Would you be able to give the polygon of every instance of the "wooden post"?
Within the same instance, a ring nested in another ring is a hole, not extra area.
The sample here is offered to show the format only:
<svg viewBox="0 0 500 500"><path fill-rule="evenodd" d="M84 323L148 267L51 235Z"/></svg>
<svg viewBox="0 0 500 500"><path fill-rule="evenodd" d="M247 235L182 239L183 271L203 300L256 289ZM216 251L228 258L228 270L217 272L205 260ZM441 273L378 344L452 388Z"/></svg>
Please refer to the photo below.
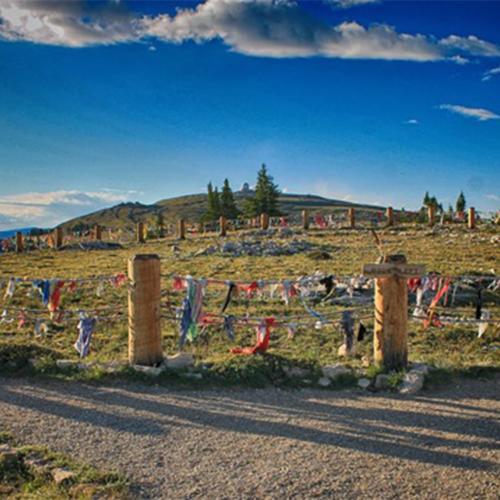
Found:
<svg viewBox="0 0 500 500"><path fill-rule="evenodd" d="M432 227L435 223L435 210L434 206L429 206L428 209L428 225Z"/></svg>
<svg viewBox="0 0 500 500"><path fill-rule="evenodd" d="M354 208L349 208L348 211L348 215L349 227L351 228L355 228L355 215Z"/></svg>
<svg viewBox="0 0 500 500"><path fill-rule="evenodd" d="M15 248L17 253L22 253L24 250L24 245L23 236L22 232L17 231L15 235Z"/></svg>
<svg viewBox="0 0 500 500"><path fill-rule="evenodd" d="M63 231L61 227L56 227L54 233L54 247L55 249L59 249L63 244Z"/></svg>
<svg viewBox="0 0 500 500"><path fill-rule="evenodd" d="M96 224L94 227L94 240L97 241L101 241L102 237L102 235L101 228L99 224Z"/></svg>
<svg viewBox="0 0 500 500"><path fill-rule="evenodd" d="M374 333L374 360L376 364L383 365L386 370L401 370L407 366L408 357L407 334L408 308L408 299L407 278L421 275L426 271L423 265L407 265L405 255L385 256L383 264L373 264L365 265L362 273L366 276L375 277L375 310Z"/></svg>
<svg viewBox="0 0 500 500"><path fill-rule="evenodd" d="M261 227L263 230L267 230L269 227L269 215L265 213L262 213L260 217Z"/></svg>
<svg viewBox="0 0 500 500"><path fill-rule="evenodd" d="M306 209L305 208L302 212L302 228L305 230L309 229L309 211Z"/></svg>
<svg viewBox="0 0 500 500"><path fill-rule="evenodd" d="M144 223L142 222L138 222L136 228L136 238L138 243L143 243L145 242L144 231Z"/></svg>
<svg viewBox="0 0 500 500"><path fill-rule="evenodd" d="M186 229L185 225L185 221L184 219L180 219L178 222L178 238L182 240L186 239L185 238L185 229Z"/></svg>
<svg viewBox="0 0 500 500"><path fill-rule="evenodd" d="M475 227L475 209L474 207L470 207L468 211L468 228L470 229L474 229Z"/></svg>
<svg viewBox="0 0 500 500"><path fill-rule="evenodd" d="M387 226L393 226L394 224L394 219L393 208L391 207L387 207L386 212L387 222Z"/></svg>
<svg viewBox="0 0 500 500"><path fill-rule="evenodd" d="M224 216L220 216L219 221L219 236L224 237L226 236L226 219Z"/></svg>
<svg viewBox="0 0 500 500"><path fill-rule="evenodd" d="M128 262L128 272L130 283L128 300L129 320L128 355L130 364L153 365L162 361L163 355L161 341L161 318L160 299L161 295L160 278L160 259L158 255L150 254L132 256Z"/></svg>

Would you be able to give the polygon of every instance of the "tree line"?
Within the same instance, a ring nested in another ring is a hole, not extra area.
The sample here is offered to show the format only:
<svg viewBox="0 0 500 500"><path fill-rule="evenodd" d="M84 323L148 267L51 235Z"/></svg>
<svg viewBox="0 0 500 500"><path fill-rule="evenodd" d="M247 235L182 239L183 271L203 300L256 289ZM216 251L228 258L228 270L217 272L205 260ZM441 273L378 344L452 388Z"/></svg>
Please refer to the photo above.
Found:
<svg viewBox="0 0 500 500"><path fill-rule="evenodd" d="M206 222L218 220L221 215L228 219L234 219L240 216L250 217L254 217L264 213L270 216L275 216L280 215L278 204L278 200L280 193L278 185L274 183L274 179L269 173L265 164L262 165L258 172L255 188L252 195L246 198L242 204L241 209L237 206L234 195L228 179L224 179L221 190L210 181L207 186L208 202L207 210L201 219Z"/></svg>

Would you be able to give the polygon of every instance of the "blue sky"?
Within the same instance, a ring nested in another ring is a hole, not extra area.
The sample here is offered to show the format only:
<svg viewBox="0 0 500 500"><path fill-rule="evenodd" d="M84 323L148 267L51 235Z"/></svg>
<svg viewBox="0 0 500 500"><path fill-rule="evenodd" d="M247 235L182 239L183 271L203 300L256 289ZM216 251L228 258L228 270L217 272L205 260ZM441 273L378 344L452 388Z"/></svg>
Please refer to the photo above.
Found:
<svg viewBox="0 0 500 500"><path fill-rule="evenodd" d="M0 229L29 225L52 225L73 216L129 199L150 203L166 197L203 191L209 179L219 185L227 175L236 189L245 181L252 183L260 163L265 162L283 190L417 209L427 189L447 206L463 189L470 204L481 210L498 210L500 201L500 2L381 2L350 0L296 3L265 0L250 2L208 0L202 4L169 2L74 2L2 0L0 7Z"/></svg>

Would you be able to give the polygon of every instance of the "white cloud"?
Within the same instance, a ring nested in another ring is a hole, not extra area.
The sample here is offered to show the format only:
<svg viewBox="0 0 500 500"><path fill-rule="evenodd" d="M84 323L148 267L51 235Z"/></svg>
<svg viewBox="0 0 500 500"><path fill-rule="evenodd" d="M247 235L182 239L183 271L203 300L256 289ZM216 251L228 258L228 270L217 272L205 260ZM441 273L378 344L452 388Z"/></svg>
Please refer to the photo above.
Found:
<svg viewBox="0 0 500 500"><path fill-rule="evenodd" d="M445 110L468 117L475 118L480 121L484 121L500 119L500 115L497 114L489 110L482 108L473 108L460 105L442 104L437 107L440 109Z"/></svg>
<svg viewBox="0 0 500 500"><path fill-rule="evenodd" d="M500 197L499 195L491 194L486 194L485 197L486 198L491 200L500 202Z"/></svg>
<svg viewBox="0 0 500 500"><path fill-rule="evenodd" d="M500 66L499 66L486 71L486 72L483 73L482 81L485 82L491 80L492 77L496 75L500 74Z"/></svg>
<svg viewBox="0 0 500 500"><path fill-rule="evenodd" d="M99 191L87 192L72 190L65 190L50 192L33 192L0 196L0 229L7 229L26 226L37 226L50 227L70 218L104 208L117 203L129 200L132 195L137 193L133 191L124 191L109 189L103 189Z"/></svg>
<svg viewBox="0 0 500 500"><path fill-rule="evenodd" d="M404 124L415 125L419 124L419 121L416 119L409 119L405 121Z"/></svg>
<svg viewBox="0 0 500 500"><path fill-rule="evenodd" d="M233 51L253 56L272 57L308 57L315 56L336 58L423 61L449 60L459 64L467 62L467 55L490 57L500 56L500 48L496 45L473 36L461 37L453 35L439 41L430 35L398 33L392 26L381 24L365 26L353 21L332 26L310 15L292 0L207 0L193 8L178 9L174 15L139 16L126 10L124 4L114 1L103 4L94 2L49 0L3 0L0 4L0 37L9 40L22 40L71 47L79 47L156 39L172 43L180 43L190 40L200 43L218 38ZM368 0L338 0L336 4L355 5Z"/></svg>
<svg viewBox="0 0 500 500"><path fill-rule="evenodd" d="M153 52L157 51L156 47L152 45L148 47L148 50Z"/></svg>
<svg viewBox="0 0 500 500"><path fill-rule="evenodd" d="M344 9L346 9L362 5L371 4L375 4L380 3L380 0L328 0L328 2L336 7Z"/></svg>

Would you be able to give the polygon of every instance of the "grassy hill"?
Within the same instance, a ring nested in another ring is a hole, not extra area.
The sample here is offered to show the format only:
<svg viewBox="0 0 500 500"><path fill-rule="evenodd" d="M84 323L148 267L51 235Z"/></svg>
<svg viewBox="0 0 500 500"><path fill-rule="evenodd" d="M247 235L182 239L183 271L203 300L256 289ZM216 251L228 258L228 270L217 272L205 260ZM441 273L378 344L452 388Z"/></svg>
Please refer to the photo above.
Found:
<svg viewBox="0 0 500 500"><path fill-rule="evenodd" d="M97 224L110 228L133 228L137 222L153 223L160 212L167 223L173 223L181 218L194 222L198 222L207 209L207 194L201 193L161 200L151 205L146 205L136 202L123 203L69 220L61 225L65 230L77 229L80 225L91 226ZM282 193L279 199L279 208L282 213L288 215L296 214L307 208L313 213L321 211L325 212L331 209L346 207L354 207L364 211L381 210L385 207L346 202L340 200L328 199L320 196ZM234 196L238 207L242 209L246 198L253 196L253 192L235 192Z"/></svg>

